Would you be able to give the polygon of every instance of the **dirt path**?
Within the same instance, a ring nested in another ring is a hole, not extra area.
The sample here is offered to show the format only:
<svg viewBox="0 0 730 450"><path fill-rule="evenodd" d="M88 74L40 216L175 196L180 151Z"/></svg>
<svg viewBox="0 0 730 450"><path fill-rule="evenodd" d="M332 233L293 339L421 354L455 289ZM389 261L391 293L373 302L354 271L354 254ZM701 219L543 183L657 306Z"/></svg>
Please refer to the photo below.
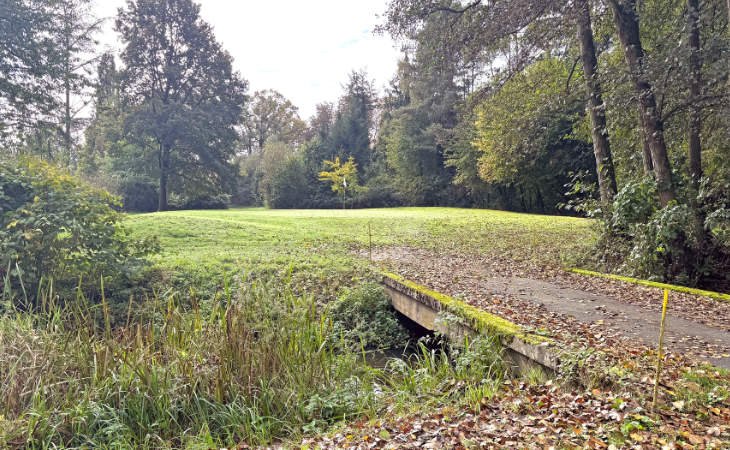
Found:
<svg viewBox="0 0 730 450"><path fill-rule="evenodd" d="M542 268L518 265L508 260L484 260L472 255L440 255L424 250L405 247L381 248L373 253L374 260L392 268L401 275L441 292L462 298L473 305L531 328L544 329L554 334L557 339L568 339L569 334L603 342L616 340L640 343L651 347L656 344L659 328L662 293L660 289L633 285L628 283L567 273L558 268ZM694 295L671 292L666 344L670 351L708 361L720 367L730 369L730 304Z"/></svg>

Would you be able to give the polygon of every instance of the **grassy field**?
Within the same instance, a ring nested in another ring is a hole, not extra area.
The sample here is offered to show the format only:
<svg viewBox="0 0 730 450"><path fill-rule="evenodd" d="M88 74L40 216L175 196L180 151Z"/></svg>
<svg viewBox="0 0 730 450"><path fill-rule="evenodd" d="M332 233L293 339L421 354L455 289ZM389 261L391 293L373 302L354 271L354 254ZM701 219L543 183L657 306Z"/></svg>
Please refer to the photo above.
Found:
<svg viewBox="0 0 730 450"><path fill-rule="evenodd" d="M364 260L354 251L368 248L371 236L373 247L405 245L442 251L454 250L484 255L507 256L515 260L545 265L559 264L579 250L590 244L594 237L590 221L585 219L512 213L500 211L450 208L408 208L345 210L270 210L257 208L205 211L181 211L129 216L128 223L134 232L159 236L163 251L152 259L158 266L204 277L220 277L243 269L257 273L291 269L307 280L320 283L335 273L356 275Z"/></svg>
<svg viewBox="0 0 730 450"><path fill-rule="evenodd" d="M368 247L371 229L373 246L405 245L501 254L508 253L551 263L588 241L590 223L584 220L455 209L413 208L405 209L342 211L275 211L260 209L173 212L128 216L128 224L133 233L158 236L163 251L153 257L153 272L163 277L152 282L153 296L91 303L80 294L74 299L55 299L51 290L41 292L44 309L37 314L9 313L0 316L0 397L9 399L0 409L0 448L221 448L245 443L262 446L281 439L296 443L304 434L316 435L339 423L394 412L429 409L446 404L465 405L470 411L497 393L506 372L496 337L473 338L466 346L437 351L420 343L416 350L386 360L383 367L371 367L366 354L378 350L401 350L408 346L409 334L397 321L378 284L368 282L368 264L360 249ZM112 322L115 308L121 310L121 320ZM218 289L214 296L207 288L212 285ZM316 306L334 299L325 309Z"/></svg>
<svg viewBox="0 0 730 450"><path fill-rule="evenodd" d="M399 208L364 210L294 210L236 209L221 211L182 211L127 216L127 224L133 235L157 235L162 250L151 258L152 270L140 276L143 295L129 299L110 293L100 302L89 301L80 291L75 298L57 298L51 288L40 292L43 309L33 314L9 311L0 316L0 397L7 400L0 407L0 448L213 448L280 444L297 449L303 439L330 439L332 433L366 425L368 446L376 435L385 442L400 429L379 430L382 421L414 414L429 417L458 415L473 429L473 413L494 401L502 418L531 411L555 417L551 404L533 400L554 393L552 382L546 384L543 371L526 372L518 381L507 369L498 337L484 336L443 348L437 340L416 341L397 319L368 262L367 252L371 239L374 248L408 246L463 256L498 257L501 263L555 268L591 246L594 236L591 220L451 208ZM600 412L588 411L599 424L591 426L603 441L621 445L635 439L637 413L620 422L604 414L606 408L622 409L623 399L606 390ZM686 401L691 407L683 417L692 417L727 398L724 373L707 374L703 365ZM610 370L636 367L632 380L646 379L648 371L580 347L576 359L591 353L592 365L585 378L601 380L616 376ZM557 447L575 447L589 438L585 431L569 436L560 430L553 437ZM595 403L573 401L584 396L569 392L564 403L567 417L578 417L575 410ZM684 439L657 427L651 443ZM368 356L385 350L399 350L375 365ZM573 387L576 374L569 364L563 376ZM650 353L633 352L631 358L654 362ZM674 379L690 377L674 364ZM698 429L703 430L716 422L704 421ZM640 397L632 408L647 404Z"/></svg>

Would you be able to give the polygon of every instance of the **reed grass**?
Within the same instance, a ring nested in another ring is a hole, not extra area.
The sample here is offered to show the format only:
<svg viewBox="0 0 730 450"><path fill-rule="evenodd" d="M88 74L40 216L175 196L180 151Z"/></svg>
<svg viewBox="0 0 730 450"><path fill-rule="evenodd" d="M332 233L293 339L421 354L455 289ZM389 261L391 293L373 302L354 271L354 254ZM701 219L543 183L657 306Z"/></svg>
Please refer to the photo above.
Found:
<svg viewBox="0 0 730 450"><path fill-rule="evenodd" d="M473 405L494 394L505 371L498 340L480 339L452 349L434 348L418 343L418 353L407 358L392 358L382 370L368 367L364 348L356 349L334 325L326 310L317 310L315 298L294 295L286 280L251 280L244 277L233 284L228 283L216 299L199 302L193 289L185 299L171 292L137 303L130 298L124 326L113 327L106 298L93 305L79 291L75 299L61 301L48 282L39 294L38 309L29 311L7 306L12 298L5 296L5 313L0 314L0 399L0 448L47 448L51 447L132 448L232 447L240 444L265 445L284 439L292 443L305 434L318 433L336 423L362 417L377 417L385 410L406 410L446 402L466 402Z"/></svg>
<svg viewBox="0 0 730 450"><path fill-rule="evenodd" d="M273 283L243 282L238 290L229 289L205 315L193 299L194 309L184 312L177 298L154 299L161 320L137 321L130 318L125 327L111 329L108 304L90 306L81 295L61 308L54 306L52 291L42 297L43 310L32 312L13 312L0 317L0 396L6 400L0 407L0 446L52 446L177 447L197 442L228 446L244 441L260 445L282 436L295 436L305 430L311 431L373 410L375 372L360 362L360 353L348 351L331 332L332 326L325 314L316 314L313 298L301 298ZM95 310L105 318L100 322L93 319Z"/></svg>

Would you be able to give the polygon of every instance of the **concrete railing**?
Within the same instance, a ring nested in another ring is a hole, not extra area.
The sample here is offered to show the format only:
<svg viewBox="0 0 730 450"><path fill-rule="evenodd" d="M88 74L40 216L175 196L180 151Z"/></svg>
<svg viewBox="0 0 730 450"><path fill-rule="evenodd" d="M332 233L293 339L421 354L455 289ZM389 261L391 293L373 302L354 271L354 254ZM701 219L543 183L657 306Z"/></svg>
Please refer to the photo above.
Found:
<svg viewBox="0 0 730 450"><path fill-rule="evenodd" d="M395 309L428 330L439 332L447 338L454 341L461 341L467 335L482 334L499 336L507 357L519 371L538 366L554 373L558 372L560 362L552 339L527 332L520 326L500 317L486 312L448 296L436 292L391 273L384 273L382 281L386 293L391 299ZM448 315L455 316L453 320L446 320Z"/></svg>

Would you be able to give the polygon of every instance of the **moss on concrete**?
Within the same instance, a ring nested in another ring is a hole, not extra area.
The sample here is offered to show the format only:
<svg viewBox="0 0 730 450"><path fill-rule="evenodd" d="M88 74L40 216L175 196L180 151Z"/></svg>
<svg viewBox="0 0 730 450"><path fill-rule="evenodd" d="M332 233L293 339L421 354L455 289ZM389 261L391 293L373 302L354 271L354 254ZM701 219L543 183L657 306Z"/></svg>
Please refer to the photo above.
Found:
<svg viewBox="0 0 730 450"><path fill-rule="evenodd" d="M553 341L549 338L525 332L521 326L498 316L488 313L473 306L432 290L392 273L383 272L383 275L414 291L432 298L441 304L442 309L464 320L469 327L480 333L512 337L516 337L525 342L537 345Z"/></svg>
<svg viewBox="0 0 730 450"><path fill-rule="evenodd" d="M723 301L730 302L730 294L721 293L674 285L627 277L612 274L608 274L580 269L574 268L567 268L564 270L583 275L600 277L610 279L641 285L696 295L709 297Z"/></svg>

